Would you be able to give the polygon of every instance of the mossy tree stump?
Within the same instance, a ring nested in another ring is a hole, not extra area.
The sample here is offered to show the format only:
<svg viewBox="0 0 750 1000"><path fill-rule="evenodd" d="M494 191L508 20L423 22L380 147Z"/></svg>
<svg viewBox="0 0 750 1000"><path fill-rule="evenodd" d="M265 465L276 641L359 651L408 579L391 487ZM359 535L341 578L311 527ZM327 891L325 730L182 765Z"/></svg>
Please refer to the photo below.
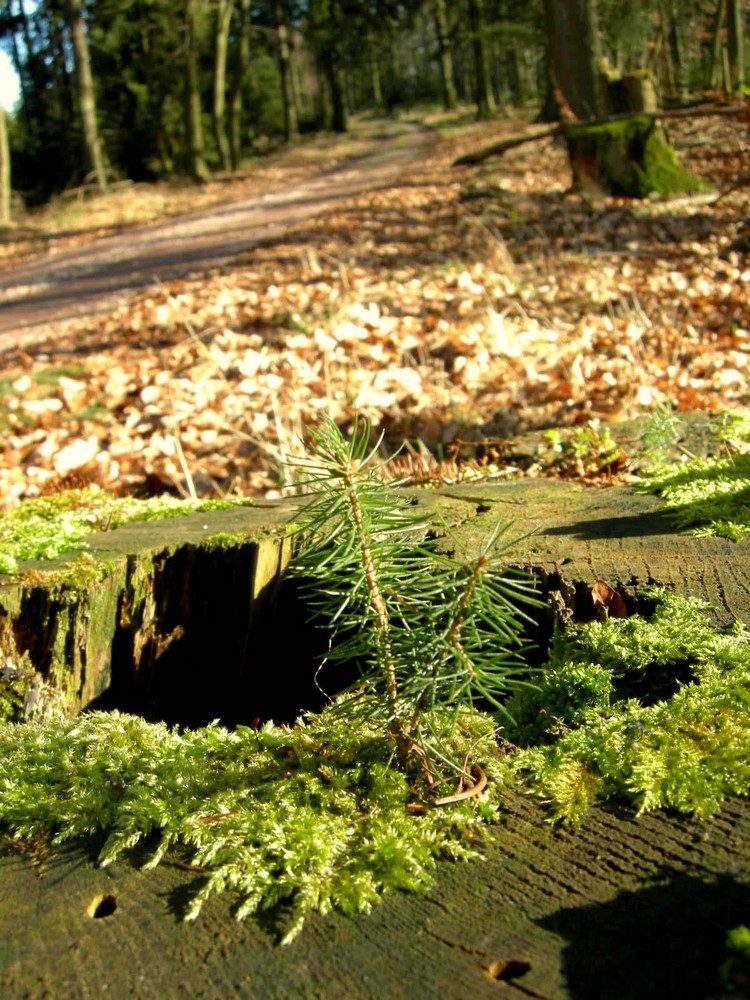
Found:
<svg viewBox="0 0 750 1000"><path fill-rule="evenodd" d="M582 192L602 192L617 196L632 198L645 198L651 194L666 195L699 191L700 183L680 162L674 150L667 142L662 129L653 117L643 115L603 123L566 126L564 133L574 178L574 186Z"/></svg>
<svg viewBox="0 0 750 1000"><path fill-rule="evenodd" d="M0 857L0 992L4 997L101 995L150 997L347 998L401 997L490 998L503 988L545 998L718 997L725 932L750 914L750 804L733 800L707 824L593 808L577 833L556 832L546 823L543 807L510 793L484 863L441 864L435 886L426 896L392 895L370 916L314 915L289 948L279 948L277 918L272 914L235 923L230 899L211 900L194 925L180 922L195 874L167 863L145 873L136 868L141 856L98 870L95 844L53 854L41 870L18 852ZM71 714L108 694L132 706L203 722L218 714L246 722L280 707L267 700L271 691L282 692L288 715L314 688L312 634L303 630L308 611L282 589L296 507L292 503L206 512L159 522L137 522L91 536L86 574L76 576L76 553L49 566L28 563L0 583L0 625L7 639L63 690ZM510 525L500 539L508 563L533 571L553 605L583 618L592 613L590 585L603 579L631 601L639 587L657 582L709 600L719 623L738 617L750 625L750 540L680 536L658 500L623 486L596 490L550 479L414 490L414 504L426 510L445 554L459 546L476 553L499 522Z"/></svg>

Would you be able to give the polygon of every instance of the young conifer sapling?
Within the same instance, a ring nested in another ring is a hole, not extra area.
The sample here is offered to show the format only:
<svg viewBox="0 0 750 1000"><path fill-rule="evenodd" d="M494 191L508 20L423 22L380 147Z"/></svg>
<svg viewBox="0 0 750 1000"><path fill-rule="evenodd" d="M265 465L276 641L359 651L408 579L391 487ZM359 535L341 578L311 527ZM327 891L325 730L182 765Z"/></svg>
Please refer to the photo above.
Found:
<svg viewBox="0 0 750 1000"><path fill-rule="evenodd" d="M360 676L336 705L348 723L376 719L393 741L401 766L408 768L419 762L433 787L439 783L438 774L452 768L469 778L470 762L453 760L446 749L450 729L462 709L480 704L501 711L508 692L529 684L529 666L524 659L523 620L529 620L518 604L534 602L532 582L503 568L497 540L507 525L494 530L478 554L467 554L445 524L442 528L455 547L450 556L438 552L428 537L426 516L414 508L411 498L385 484L378 455L382 437L371 449L369 424L356 420L348 441L329 417L312 432L308 457L302 461L310 497L299 518L299 550L294 564L316 618L331 631L327 662L357 663Z"/></svg>

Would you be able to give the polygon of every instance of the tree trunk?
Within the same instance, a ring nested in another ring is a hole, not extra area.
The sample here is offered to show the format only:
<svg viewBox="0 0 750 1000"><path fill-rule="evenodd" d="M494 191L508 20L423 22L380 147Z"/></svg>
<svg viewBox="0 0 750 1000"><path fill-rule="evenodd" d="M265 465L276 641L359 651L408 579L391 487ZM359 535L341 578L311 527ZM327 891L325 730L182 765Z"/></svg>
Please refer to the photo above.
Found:
<svg viewBox="0 0 750 1000"><path fill-rule="evenodd" d="M250 62L250 32L251 0L240 0L240 17L239 34L236 44L236 49L231 100L230 135L232 168L236 170L240 164L242 152L242 123L243 93L246 73Z"/></svg>
<svg viewBox="0 0 750 1000"><path fill-rule="evenodd" d="M331 127L333 111L332 112L331 89L329 78L327 60L323 52L315 52L315 71L317 84L315 92L315 117L320 126L327 129Z"/></svg>
<svg viewBox="0 0 750 1000"><path fill-rule="evenodd" d="M5 110L0 105L0 226L8 226L11 222L11 171L10 152L8 139L7 118Z"/></svg>
<svg viewBox="0 0 750 1000"><path fill-rule="evenodd" d="M600 44L596 0L545 0L545 16L550 84L563 110L567 107L572 114L582 121L597 119L603 111L600 77Z"/></svg>
<svg viewBox="0 0 750 1000"><path fill-rule="evenodd" d="M207 181L210 175L204 159L204 147L201 116L201 100L198 69L198 58L196 32L196 0L184 0L185 34L185 126L187 145L187 166L190 176L197 182Z"/></svg>
<svg viewBox="0 0 750 1000"><path fill-rule="evenodd" d="M686 75L686 63L684 55L684 27L682 20L684 13L674 0L664 1L660 7L663 33L668 42L665 51L668 55L670 70L671 83L673 92L680 102L686 101L688 95Z"/></svg>
<svg viewBox="0 0 750 1000"><path fill-rule="evenodd" d="M734 92L739 90L745 85L745 55L744 51L743 0L727 0L727 18L729 62L731 73L731 85Z"/></svg>
<svg viewBox="0 0 750 1000"><path fill-rule="evenodd" d="M721 85L722 65L722 40L721 33L725 0L717 0L710 54L710 63L704 84L710 89L717 88Z"/></svg>
<svg viewBox="0 0 750 1000"><path fill-rule="evenodd" d="M494 108L494 101L491 88L487 50L484 34L484 27L482 5L482 0L469 0L469 19L472 42L475 82L475 98L477 106L477 118L482 119L488 118Z"/></svg>
<svg viewBox="0 0 750 1000"><path fill-rule="evenodd" d="M273 0L274 16L277 32L279 72L280 72L284 122L285 141L291 143L298 134L298 123L292 83L289 40L287 21L287 10L282 0Z"/></svg>
<svg viewBox="0 0 750 1000"><path fill-rule="evenodd" d="M334 132L343 133L347 131L346 85L346 79L343 67L339 59L326 66L331 99L332 116L331 125Z"/></svg>
<svg viewBox="0 0 750 1000"><path fill-rule="evenodd" d="M163 112L165 89L163 79L158 62L161 56L159 50L155 51L151 32L145 23L140 32L141 57L144 68L144 79L147 89L147 103L148 125L152 146L157 152L160 174L169 176L172 172L174 165L173 157L163 119Z"/></svg>
<svg viewBox="0 0 750 1000"><path fill-rule="evenodd" d="M69 21L78 82L78 100L83 130L86 173L93 176L99 191L105 191L107 186L106 174L96 118L95 96L81 0L68 0Z"/></svg>
<svg viewBox="0 0 750 1000"><path fill-rule="evenodd" d="M28 99L28 83L26 69L21 58L16 30L13 30L10 35L13 67L19 79L22 112L26 118L28 111L27 105ZM20 7L20 14L22 26L25 21L25 13L22 6L22 0L18 0ZM13 12L13 6L10 2L9 9L12 16L16 16ZM27 54L31 54L27 48Z"/></svg>
<svg viewBox="0 0 750 1000"><path fill-rule="evenodd" d="M67 132L72 132L75 115L75 98L76 90L67 66L68 51L62 25L57 19L52 19L50 26L50 35L49 56L54 82L55 91L58 96L58 105L62 127Z"/></svg>
<svg viewBox="0 0 750 1000"><path fill-rule="evenodd" d="M225 127L226 70L228 39L235 0L217 0L217 11L215 49L213 118L214 133L222 169L229 170L231 162L230 149Z"/></svg>
<svg viewBox="0 0 750 1000"><path fill-rule="evenodd" d="M342 133L347 132L346 79L341 48L341 33L343 29L343 14L338 0L330 0L326 28L326 36L323 54L326 77L328 82L331 102L331 126L334 132Z"/></svg>
<svg viewBox="0 0 750 1000"><path fill-rule="evenodd" d="M700 181L686 170L665 140L663 131L652 116L642 116L602 124L566 126L565 136L574 177L574 188L594 196L601 193L630 198L644 198L653 193L661 195L696 192L700 189Z"/></svg>
<svg viewBox="0 0 750 1000"><path fill-rule="evenodd" d="M453 76L453 60L445 0L434 0L434 10L440 68L443 104L446 110L453 110L457 104L457 99Z"/></svg>
<svg viewBox="0 0 750 1000"><path fill-rule="evenodd" d="M374 33L371 27L368 27L367 36L368 53L370 65L370 70L372 90L372 98L375 108L380 109L383 105L383 99L378 58L377 47Z"/></svg>
<svg viewBox="0 0 750 1000"><path fill-rule="evenodd" d="M36 52L32 39L27 15L22 0L17 0L19 10L15 16L20 20L26 59L25 73L19 71L19 77L23 80L26 75L30 80L30 86L28 86L24 100L25 111L29 120L36 119L39 131L44 132L47 115L47 110L45 102L41 95L45 93L45 85L41 53Z"/></svg>

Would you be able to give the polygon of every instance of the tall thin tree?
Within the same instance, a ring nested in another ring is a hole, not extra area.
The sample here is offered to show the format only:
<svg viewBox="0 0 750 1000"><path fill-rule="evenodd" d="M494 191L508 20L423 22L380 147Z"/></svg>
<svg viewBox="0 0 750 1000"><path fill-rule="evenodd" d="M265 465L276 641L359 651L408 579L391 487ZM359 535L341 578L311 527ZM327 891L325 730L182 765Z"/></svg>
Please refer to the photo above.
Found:
<svg viewBox="0 0 750 1000"><path fill-rule="evenodd" d="M87 174L92 175L100 191L106 190L107 184L103 153L97 124L95 94L81 0L68 0L68 16L75 62L78 86L78 101L82 124L84 143L84 155Z"/></svg>
<svg viewBox="0 0 750 1000"><path fill-rule="evenodd" d="M745 85L745 52L743 14L743 0L727 0L727 28L729 61L732 81L732 88L735 92Z"/></svg>
<svg viewBox="0 0 750 1000"><path fill-rule="evenodd" d="M184 56L185 64L185 127L187 143L187 165L189 174L197 181L206 181L210 175L204 157L204 147L201 116L201 99L198 69L197 8L196 0L184 0L184 20L185 42Z"/></svg>
<svg viewBox="0 0 750 1000"><path fill-rule="evenodd" d="M446 6L445 0L434 0L433 5L437 38L443 101L444 107L448 110L455 108L457 103L457 99L453 76L453 61Z"/></svg>
<svg viewBox="0 0 750 1000"><path fill-rule="evenodd" d="M236 170L240 163L242 152L242 126L243 96L246 76L250 62L250 38L251 0L240 0L239 16L240 14L239 29L236 46L230 105L230 140L232 168Z"/></svg>
<svg viewBox="0 0 750 1000"><path fill-rule="evenodd" d="M214 76L213 109L213 128L222 169L229 170L231 161L230 149L225 126L226 73L228 41L235 0L217 0L216 11Z"/></svg>
<svg viewBox="0 0 750 1000"><path fill-rule="evenodd" d="M281 84L284 119L285 138L287 143L291 142L298 134L298 121L292 79L288 24L287 26L288 6L281 0L274 0L273 5L277 33L278 47L278 60Z"/></svg>
<svg viewBox="0 0 750 1000"><path fill-rule="evenodd" d="M469 0L469 17L473 54L475 82L475 98L477 106L477 118L486 119L494 108L494 100L491 89L487 49L484 32L485 31L482 0Z"/></svg>
<svg viewBox="0 0 750 1000"><path fill-rule="evenodd" d="M4 108L0 105L0 225L5 226L9 225L11 221L11 167L6 114Z"/></svg>

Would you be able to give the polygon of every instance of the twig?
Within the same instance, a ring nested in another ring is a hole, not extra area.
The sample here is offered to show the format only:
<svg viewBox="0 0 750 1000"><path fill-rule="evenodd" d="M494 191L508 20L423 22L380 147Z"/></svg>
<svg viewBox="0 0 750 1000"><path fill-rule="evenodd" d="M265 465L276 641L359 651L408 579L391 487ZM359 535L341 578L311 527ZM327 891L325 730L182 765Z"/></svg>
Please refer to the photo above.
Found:
<svg viewBox="0 0 750 1000"><path fill-rule="evenodd" d="M203 823L211 823L240 815L240 811L234 811L230 812L221 812L199 817L197 821Z"/></svg>
<svg viewBox="0 0 750 1000"><path fill-rule="evenodd" d="M477 775L477 781L470 787L460 792L434 800L431 803L433 807L439 807L471 799L479 796L487 786L488 780L484 771L478 764L475 764L472 769Z"/></svg>
<svg viewBox="0 0 750 1000"><path fill-rule="evenodd" d="M181 870L203 874L207 873L208 869L202 866L187 863L177 860L172 859L168 863Z"/></svg>
<svg viewBox="0 0 750 1000"><path fill-rule="evenodd" d="M727 188L719 193L709 202L712 206L717 204L723 199L738 190L749 185L750 185L750 174L740 176L737 181Z"/></svg>
<svg viewBox="0 0 750 1000"><path fill-rule="evenodd" d="M192 500L198 500L197 494L192 476L183 452L179 436L176 431L171 436L175 449L176 454L184 476L186 481L187 490L189 495Z"/></svg>

